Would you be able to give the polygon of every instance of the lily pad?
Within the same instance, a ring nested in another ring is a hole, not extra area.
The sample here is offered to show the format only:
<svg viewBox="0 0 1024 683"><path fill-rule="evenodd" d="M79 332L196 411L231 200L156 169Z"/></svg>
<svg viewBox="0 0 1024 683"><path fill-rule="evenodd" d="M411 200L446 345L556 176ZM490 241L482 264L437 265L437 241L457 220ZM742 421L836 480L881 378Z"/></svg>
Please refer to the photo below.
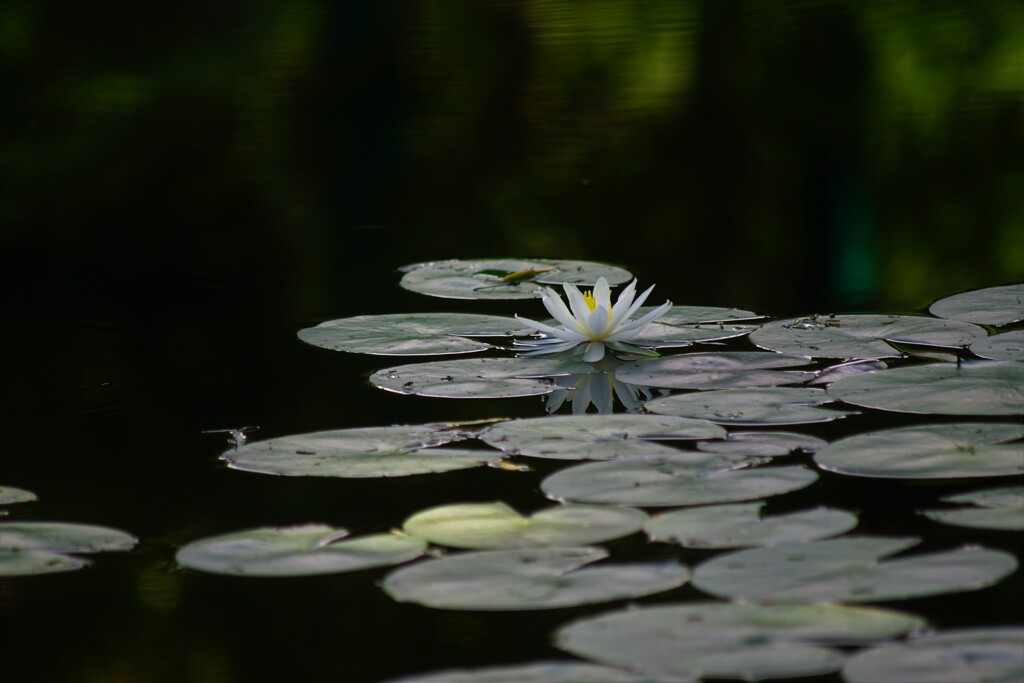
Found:
<svg viewBox="0 0 1024 683"><path fill-rule="evenodd" d="M935 302L929 307L929 312L938 317L986 325L1000 326L1019 321L1024 320L1024 283L1004 286L992 287L965 292L946 297Z"/></svg>
<svg viewBox="0 0 1024 683"><path fill-rule="evenodd" d="M762 352L742 352L697 353L685 354L624 364L615 370L616 378L625 382L654 387L707 390L728 388L765 387L806 382L816 377L814 372L779 371L779 369L805 365L811 361L809 357Z"/></svg>
<svg viewBox="0 0 1024 683"><path fill-rule="evenodd" d="M944 502L969 504L975 506L970 508L920 511L926 516L936 521L957 526L998 530L1024 530L1024 486L1013 486L1003 488L983 490L949 496L942 498Z"/></svg>
<svg viewBox="0 0 1024 683"><path fill-rule="evenodd" d="M13 550L0 548L0 576L20 576L53 573L80 569L88 565L87 561L79 558L54 552L34 550Z"/></svg>
<svg viewBox="0 0 1024 683"><path fill-rule="evenodd" d="M778 352L815 357L857 359L880 359L902 356L901 352L889 343L955 348L961 348L987 336L984 329L970 323L919 316L865 314L853 315L814 316L770 322L751 334L751 341L759 347Z"/></svg>
<svg viewBox="0 0 1024 683"><path fill-rule="evenodd" d="M561 608L621 599L630 599L665 591L683 585L689 578L689 570L674 562L585 566L607 557L607 551L594 547L554 548L480 551L456 554L421 562L394 571L385 578L383 590L398 602L412 602L435 608L473 610L526 610Z"/></svg>
<svg viewBox="0 0 1024 683"><path fill-rule="evenodd" d="M772 387L748 389L729 389L674 395L653 400L644 404L647 410L655 413L704 419L715 423L746 426L802 424L832 421L854 413L846 411L818 407L835 400L823 390L800 387Z"/></svg>
<svg viewBox="0 0 1024 683"><path fill-rule="evenodd" d="M832 602L871 602L969 591L993 585L1016 570L1017 562L1012 554L973 546L951 551L923 554L897 559L887 558L918 543L919 539L861 536L756 548L718 555L698 566L694 574L694 587L712 595L742 602L803 603Z"/></svg>
<svg viewBox="0 0 1024 683"><path fill-rule="evenodd" d="M347 572L402 563L419 557L426 551L426 541L399 534L379 534L347 539L348 530L317 524L295 526L258 528L201 539L183 546L176 555L177 562L185 567L212 573L243 576L301 576Z"/></svg>
<svg viewBox="0 0 1024 683"><path fill-rule="evenodd" d="M1024 443L1009 443L1024 437L1024 426L993 423L953 423L949 424L924 425L883 430L850 436L834 442L815 454L815 462L822 469L848 475L887 478L934 479L972 477L1005 476L1024 473Z"/></svg>
<svg viewBox="0 0 1024 683"><path fill-rule="evenodd" d="M37 496L30 491L8 486L0 486L0 505L11 504L25 502L31 502L37 500Z"/></svg>
<svg viewBox="0 0 1024 683"><path fill-rule="evenodd" d="M857 517L849 512L823 507L767 517L762 516L763 502L744 504L705 506L668 512L653 517L643 527L652 541L672 542L690 548L729 548L772 545L819 540L844 533L857 526Z"/></svg>
<svg viewBox="0 0 1024 683"><path fill-rule="evenodd" d="M539 298L543 292L543 287L563 284L592 285L602 276L613 286L627 282L633 277L630 271L611 265L587 261L556 259L481 259L477 260L449 260L413 264L402 268L405 272L399 286L411 291L437 297L457 299L520 299Z"/></svg>
<svg viewBox="0 0 1024 683"><path fill-rule="evenodd" d="M827 385L844 378L887 369L887 365L884 361L872 359L850 361L830 366L817 372L816 377L806 384L810 385Z"/></svg>
<svg viewBox="0 0 1024 683"><path fill-rule="evenodd" d="M762 431L740 432L729 432L724 441L709 441L696 444L698 450L714 453L724 453L755 457L771 457L784 456L796 453L815 453L829 443L825 440L808 435L790 432L770 432Z"/></svg>
<svg viewBox="0 0 1024 683"><path fill-rule="evenodd" d="M757 320L762 316L747 310L712 307L688 306L673 306L669 311L645 327L631 342L639 345L659 348L663 347L684 346L694 343L724 340L747 335L759 328L760 323L752 324L745 321ZM654 309L653 305L638 309L637 318Z"/></svg>
<svg viewBox="0 0 1024 683"><path fill-rule="evenodd" d="M921 637L902 643L887 644L856 653L847 662L841 672L846 683L877 683L881 681L898 681L902 683L1012 683L1024 680L1024 628L1014 627L948 630Z"/></svg>
<svg viewBox="0 0 1024 683"><path fill-rule="evenodd" d="M685 418L642 415L575 415L524 419L500 423L486 429L477 437L485 442L510 454L553 459L578 460L601 460L648 455L673 455L679 452L676 448L654 443L650 440L723 438L726 434L723 428L708 421Z"/></svg>
<svg viewBox="0 0 1024 683"><path fill-rule="evenodd" d="M309 476L355 478L390 477L451 471L496 463L505 456L496 451L432 447L468 438L472 435L453 426L439 423L424 425L358 428L298 434L249 443L223 453L221 457L232 469L284 476Z"/></svg>
<svg viewBox="0 0 1024 683"><path fill-rule="evenodd" d="M513 318L455 313L411 313L413 314L364 315L328 321L313 327L300 330L297 336L304 342L327 349L366 354L406 356L471 353L488 349L491 345L466 337L508 337L523 326Z"/></svg>
<svg viewBox="0 0 1024 683"><path fill-rule="evenodd" d="M898 412L952 415L1024 415L1024 363L1009 361L973 361L958 364L944 363L903 367L841 380L829 386L827 391L834 398L851 404Z"/></svg>
<svg viewBox="0 0 1024 683"><path fill-rule="evenodd" d="M976 342L970 346L971 352L984 359L1024 361L1024 330L1015 330L994 335Z"/></svg>
<svg viewBox="0 0 1024 683"><path fill-rule="evenodd" d="M818 479L814 472L802 466L778 467L750 467L752 459L735 456L693 452L674 455L582 464L555 472L542 481L541 488L548 497L559 501L651 507L698 505L760 499L804 488Z"/></svg>
<svg viewBox="0 0 1024 683"><path fill-rule="evenodd" d="M403 529L406 533L436 544L465 549L492 549L567 546L597 543L629 535L640 530L648 518L644 512L626 507L580 505L562 505L546 508L525 518L503 502L454 504L433 508L416 513L405 521Z"/></svg>
<svg viewBox="0 0 1024 683"><path fill-rule="evenodd" d="M26 522L8 522L0 523L0 549L24 551L33 550L63 553L83 553L128 550L136 545L137 539L128 533L108 527L74 523L30 521Z"/></svg>
<svg viewBox="0 0 1024 683"><path fill-rule="evenodd" d="M709 602L640 607L611 612L578 620L560 628L555 635L556 646L578 656L655 675L689 676L695 679L724 678L756 681L768 678L807 676L829 673L841 669L845 658L840 652L824 645L854 645L899 636L924 625L922 619L893 611L834 605L740 605Z"/></svg>
<svg viewBox="0 0 1024 683"><path fill-rule="evenodd" d="M597 371L589 364L561 360L522 358L475 358L404 365L380 370L370 375L369 382L379 388L396 393L442 398L506 398L549 394L557 388L551 381L550 377L589 373Z"/></svg>
<svg viewBox="0 0 1024 683"><path fill-rule="evenodd" d="M388 683L682 683L679 678L668 681L591 664L576 662L547 661L526 664L470 669L454 669L394 679Z"/></svg>

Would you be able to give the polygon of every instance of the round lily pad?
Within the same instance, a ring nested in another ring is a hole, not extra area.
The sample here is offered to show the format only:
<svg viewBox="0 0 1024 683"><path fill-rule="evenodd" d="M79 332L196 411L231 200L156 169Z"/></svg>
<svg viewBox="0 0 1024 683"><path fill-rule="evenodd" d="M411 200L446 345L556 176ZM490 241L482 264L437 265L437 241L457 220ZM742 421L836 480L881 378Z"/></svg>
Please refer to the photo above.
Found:
<svg viewBox="0 0 1024 683"><path fill-rule="evenodd" d="M11 504L25 502L29 502L37 500L37 496L30 491L8 486L0 486L0 505Z"/></svg>
<svg viewBox="0 0 1024 683"><path fill-rule="evenodd" d="M1009 361L973 361L961 363L943 363L903 367L841 380L830 385L827 390L832 397L850 404L897 412L952 415L1024 415L1024 363Z"/></svg>
<svg viewBox="0 0 1024 683"><path fill-rule="evenodd" d="M224 453L220 456L231 468L245 471L285 476L311 476L353 478L390 477L451 471L496 463L505 456L495 451L432 447L468 438L472 435L452 425L438 423L420 425L358 428L307 433L248 443Z"/></svg>
<svg viewBox="0 0 1024 683"><path fill-rule="evenodd" d="M844 655L824 645L853 645L902 635L924 625L920 618L893 611L834 605L744 605L698 602L694 603L641 607L615 611L573 622L556 631L555 642L559 648L581 657L650 674L690 677L694 679L723 678L757 681L769 678L818 675L838 670L844 662Z"/></svg>
<svg viewBox="0 0 1024 683"><path fill-rule="evenodd" d="M506 398L549 394L556 388L550 377L592 373L596 371L594 367L586 363L549 359L519 358L475 358L404 365L380 370L370 375L369 382L379 388L396 393L442 398Z"/></svg>
<svg viewBox="0 0 1024 683"><path fill-rule="evenodd" d="M1015 330L991 336L973 343L970 348L971 352L984 359L1024 361L1024 330Z"/></svg>
<svg viewBox="0 0 1024 683"><path fill-rule="evenodd" d="M1002 476L1024 473L1024 443L1009 443L1024 437L1024 426L993 423L951 423L897 428L859 434L835 441L818 452L813 459L821 469L848 475L887 478L937 479L948 478Z"/></svg>
<svg viewBox="0 0 1024 683"><path fill-rule="evenodd" d="M868 537L847 537L811 542L784 544L738 551L716 556L698 566L694 573L694 587L712 595L742 602L803 603L832 602L870 602L969 591L993 585L1016 570L1017 562L1012 554L973 546L951 551L915 555L896 559L887 558L916 544L917 538Z"/></svg>
<svg viewBox="0 0 1024 683"><path fill-rule="evenodd" d="M881 681L897 681L901 683L1012 683L1024 680L1024 628L1014 627L948 630L917 638L903 643L886 644L856 653L847 662L842 671L843 679L848 683L877 683Z"/></svg>
<svg viewBox="0 0 1024 683"><path fill-rule="evenodd" d="M477 437L490 445L511 454L553 459L580 460L601 460L648 455L672 455L678 453L677 449L652 442L651 439L693 439L722 438L727 434L722 427L703 420L649 415L572 415L514 420L500 423L486 429Z"/></svg>
<svg viewBox="0 0 1024 683"><path fill-rule="evenodd" d="M411 314L364 315L328 321L314 327L301 329L297 335L304 342L327 349L366 354L408 356L470 353L489 349L492 345L466 337L480 337L509 336L522 327L514 318L456 313L413 313Z"/></svg>
<svg viewBox="0 0 1024 683"><path fill-rule="evenodd" d="M699 450L714 453L724 453L755 457L771 457L784 456L796 453L815 453L829 443L822 439L808 435L790 432L776 432L758 431L742 432L738 431L729 433L725 440L701 442L695 445Z"/></svg>
<svg viewBox="0 0 1024 683"><path fill-rule="evenodd" d="M622 381L645 386L699 390L747 387L763 387L806 382L816 377L814 372L782 371L778 369L806 365L812 360L807 357L764 352L740 352L690 353L624 364L615 370L616 378Z"/></svg>
<svg viewBox="0 0 1024 683"><path fill-rule="evenodd" d="M611 265L587 261L555 259L480 259L476 260L453 260L419 263L403 267L404 274L400 282L401 287L419 293L437 297L457 299L518 299L539 298L543 292L543 287L563 284L592 285L602 276L613 286L632 280L632 274L627 270Z"/></svg>
<svg viewBox="0 0 1024 683"><path fill-rule="evenodd" d="M674 455L582 464L560 470L542 481L541 488L548 497L558 501L652 507L697 505L752 500L785 493L803 488L818 480L814 472L802 466L780 467L748 467L753 460L735 456L693 452Z"/></svg>
<svg viewBox="0 0 1024 683"><path fill-rule="evenodd" d="M916 316L864 314L856 315L814 316L770 322L751 334L751 341L759 347L778 352L816 357L856 359L876 359L902 356L901 352L889 343L953 348L961 348L987 336L984 329L970 323Z"/></svg>
<svg viewBox="0 0 1024 683"><path fill-rule="evenodd" d="M11 550L37 550L61 553L84 553L126 550L133 548L138 541L135 537L125 532L108 527L74 523L29 521L27 522L8 522L0 523L0 549Z"/></svg>
<svg viewBox="0 0 1024 683"><path fill-rule="evenodd" d="M926 516L936 521L957 526L998 530L1024 530L1024 486L1014 486L994 489L990 489L949 496L942 498L943 502L968 504L974 507L956 509L928 510L920 511Z"/></svg>
<svg viewBox="0 0 1024 683"><path fill-rule="evenodd" d="M930 306L929 312L939 317L986 325L1000 326L1019 321L1024 320L1024 283L1004 286L990 287L957 294L938 300Z"/></svg>
<svg viewBox="0 0 1024 683"><path fill-rule="evenodd" d="M546 661L526 664L470 669L454 669L394 679L388 683L674 683L592 664L566 661Z"/></svg>
<svg viewBox="0 0 1024 683"><path fill-rule="evenodd" d="M14 550L0 548L0 576L21 576L43 574L75 570L80 569L88 565L87 561L79 558L54 552L35 550Z"/></svg>
<svg viewBox="0 0 1024 683"><path fill-rule="evenodd" d="M672 589L685 583L689 577L688 569L673 562L585 566L607 557L607 552L597 547L566 547L530 549L479 551L455 554L414 564L394 571L386 577L382 589L399 602L412 602L435 608L473 610L525 610L560 608L620 599L635 598Z"/></svg>
<svg viewBox="0 0 1024 683"><path fill-rule="evenodd" d="M715 423L748 426L802 424L832 421L852 413L845 411L818 407L835 400L823 390L800 387L770 387L749 389L725 389L668 396L645 403L645 409L655 413L704 419Z"/></svg>
<svg viewBox="0 0 1024 683"><path fill-rule="evenodd" d="M830 366L817 372L816 377L806 384L810 385L827 385L844 378L887 369L887 364L883 361L875 359L849 361Z"/></svg>
<svg viewBox="0 0 1024 683"><path fill-rule="evenodd" d="M643 527L652 541L669 542L692 548L729 548L772 545L817 540L845 533L857 525L857 517L849 512L822 507L803 511L765 517L761 513L764 502L746 504L703 506L664 513L651 518Z"/></svg>
<svg viewBox="0 0 1024 683"><path fill-rule="evenodd" d="M258 528L201 539L183 546L176 555L177 562L185 567L212 573L243 576L300 576L346 572L403 563L421 556L426 549L426 542L421 539L395 534L379 534L347 539L348 530L323 525L311 524L298 526Z"/></svg>
<svg viewBox="0 0 1024 683"><path fill-rule="evenodd" d="M626 507L579 505L561 505L543 509L525 518L503 502L454 504L429 509L414 514L405 521L403 529L406 533L440 545L469 549L525 548L580 545L601 542L629 535L640 530L648 516L642 511Z"/></svg>

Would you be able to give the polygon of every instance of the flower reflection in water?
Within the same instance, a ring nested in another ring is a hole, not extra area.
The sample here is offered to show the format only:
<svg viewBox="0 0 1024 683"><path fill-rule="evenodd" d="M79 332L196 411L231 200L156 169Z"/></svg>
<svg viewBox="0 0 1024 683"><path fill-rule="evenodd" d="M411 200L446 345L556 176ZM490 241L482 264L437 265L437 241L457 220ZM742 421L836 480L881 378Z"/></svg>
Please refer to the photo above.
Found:
<svg viewBox="0 0 1024 683"><path fill-rule="evenodd" d="M596 409L598 414L612 414L616 397L627 413L639 412L643 402L669 394L669 390L650 387L623 382L615 377L615 368L622 363L606 357L598 366L600 370L596 372L553 377L552 381L559 387L545 398L546 404L545 408L548 413L553 413L559 410L567 401L571 401L573 415L585 415L592 404Z"/></svg>

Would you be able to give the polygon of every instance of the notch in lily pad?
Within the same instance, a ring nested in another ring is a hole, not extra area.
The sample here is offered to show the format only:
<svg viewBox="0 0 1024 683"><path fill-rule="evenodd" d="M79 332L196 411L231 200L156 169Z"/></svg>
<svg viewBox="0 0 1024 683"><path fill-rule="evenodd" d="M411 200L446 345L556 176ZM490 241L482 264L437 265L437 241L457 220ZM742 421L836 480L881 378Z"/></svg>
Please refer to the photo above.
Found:
<svg viewBox="0 0 1024 683"><path fill-rule="evenodd" d="M765 387L787 384L799 384L814 379L816 373L809 371L795 371L787 369L806 365L812 361L809 357L763 352L740 352L691 353L629 363L615 369L617 380L654 387L704 390L715 389Z"/></svg>
<svg viewBox="0 0 1024 683"><path fill-rule="evenodd" d="M798 387L766 387L750 389L725 389L668 396L647 402L645 408L654 413L703 419L720 424L744 426L805 424L831 421L856 413L822 406L836 400L821 389Z"/></svg>
<svg viewBox="0 0 1024 683"><path fill-rule="evenodd" d="M0 505L4 505L27 502L32 502L37 500L37 496L32 492L27 490L9 486L0 486Z"/></svg>
<svg viewBox="0 0 1024 683"><path fill-rule="evenodd" d="M588 363L549 359L500 358L474 358L403 365L378 370L370 376L369 381L372 385L393 393L440 398L507 398L544 395L556 390L551 377L577 375L598 372Z"/></svg>
<svg viewBox="0 0 1024 683"><path fill-rule="evenodd" d="M1011 486L999 488L982 490L948 496L940 499L944 502L971 506L961 508L921 510L922 514L935 521L956 526L994 530L1019 531L1024 530L1024 486Z"/></svg>
<svg viewBox="0 0 1024 683"><path fill-rule="evenodd" d="M456 299L523 299L538 298L542 295L544 287L567 283L579 285L593 285L602 276L613 286L632 280L632 274L623 268L598 262L558 259L478 259L474 260L448 260L413 264L403 267L404 274L399 285L410 291L437 297Z"/></svg>
<svg viewBox="0 0 1024 683"><path fill-rule="evenodd" d="M0 523L0 576L12 576L40 574L76 570L88 565L88 561L71 555L111 551L128 551L136 545L137 539L130 534L110 527L86 524L59 522L27 521Z"/></svg>

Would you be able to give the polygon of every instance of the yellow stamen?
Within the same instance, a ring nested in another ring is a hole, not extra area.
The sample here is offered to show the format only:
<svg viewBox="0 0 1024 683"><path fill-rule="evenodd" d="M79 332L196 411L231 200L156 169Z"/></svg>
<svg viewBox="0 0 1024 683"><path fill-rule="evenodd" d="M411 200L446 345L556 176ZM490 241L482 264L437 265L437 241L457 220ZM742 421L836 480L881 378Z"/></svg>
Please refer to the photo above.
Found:
<svg viewBox="0 0 1024 683"><path fill-rule="evenodd" d="M596 301L591 290L588 290L583 293L584 300L588 306L589 310L593 311L596 306Z"/></svg>

